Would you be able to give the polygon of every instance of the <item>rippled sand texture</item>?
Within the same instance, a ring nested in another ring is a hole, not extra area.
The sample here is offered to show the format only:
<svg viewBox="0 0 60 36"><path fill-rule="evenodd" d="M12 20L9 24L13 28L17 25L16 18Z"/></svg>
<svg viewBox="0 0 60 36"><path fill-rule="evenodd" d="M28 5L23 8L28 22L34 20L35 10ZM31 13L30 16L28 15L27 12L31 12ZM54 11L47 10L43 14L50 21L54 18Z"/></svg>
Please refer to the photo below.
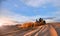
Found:
<svg viewBox="0 0 60 36"><path fill-rule="evenodd" d="M20 29L15 26L6 26L0 27L0 36L60 36L60 23L52 23L48 24L40 26L33 28L24 29Z"/></svg>

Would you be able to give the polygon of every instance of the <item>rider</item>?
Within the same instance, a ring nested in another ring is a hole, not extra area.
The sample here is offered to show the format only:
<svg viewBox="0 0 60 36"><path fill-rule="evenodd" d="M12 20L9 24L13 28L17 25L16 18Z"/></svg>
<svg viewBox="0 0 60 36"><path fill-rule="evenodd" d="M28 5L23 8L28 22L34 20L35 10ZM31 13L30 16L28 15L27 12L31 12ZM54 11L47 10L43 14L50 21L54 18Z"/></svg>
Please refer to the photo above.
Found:
<svg viewBox="0 0 60 36"><path fill-rule="evenodd" d="M42 17L41 19L40 17L39 22L43 21Z"/></svg>
<svg viewBox="0 0 60 36"><path fill-rule="evenodd" d="M40 17L39 22L42 22L42 20L45 25L46 23L45 19L44 21L42 17L41 19Z"/></svg>

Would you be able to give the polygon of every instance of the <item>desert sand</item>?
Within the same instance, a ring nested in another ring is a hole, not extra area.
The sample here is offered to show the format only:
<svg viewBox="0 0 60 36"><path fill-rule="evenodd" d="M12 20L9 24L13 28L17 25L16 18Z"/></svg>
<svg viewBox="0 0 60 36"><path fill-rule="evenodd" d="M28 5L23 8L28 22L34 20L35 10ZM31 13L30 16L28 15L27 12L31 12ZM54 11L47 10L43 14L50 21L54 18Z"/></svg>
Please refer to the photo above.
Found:
<svg viewBox="0 0 60 36"><path fill-rule="evenodd" d="M21 28L16 27L16 25L10 26L4 26L0 27L0 36L60 36L60 23L47 23L46 25L42 25L34 28L30 27L32 28L19 29Z"/></svg>

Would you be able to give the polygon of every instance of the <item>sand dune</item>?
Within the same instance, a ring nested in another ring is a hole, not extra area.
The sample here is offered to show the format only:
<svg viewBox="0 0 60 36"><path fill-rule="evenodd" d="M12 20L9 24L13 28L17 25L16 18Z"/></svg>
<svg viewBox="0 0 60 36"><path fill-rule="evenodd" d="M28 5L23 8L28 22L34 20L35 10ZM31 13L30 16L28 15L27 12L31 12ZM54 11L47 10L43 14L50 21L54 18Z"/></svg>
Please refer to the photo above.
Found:
<svg viewBox="0 0 60 36"><path fill-rule="evenodd" d="M48 24L36 27L37 28L30 28L24 29L20 29L15 26L10 26L7 28L5 27L1 29L0 27L1 32L0 30L0 36L60 36L60 24L58 23L52 23L54 24L51 23L49 24ZM4 28L5 28L5 29L4 30ZM9 31L9 29L10 29L10 30ZM2 32L2 30L3 30L3 31Z"/></svg>

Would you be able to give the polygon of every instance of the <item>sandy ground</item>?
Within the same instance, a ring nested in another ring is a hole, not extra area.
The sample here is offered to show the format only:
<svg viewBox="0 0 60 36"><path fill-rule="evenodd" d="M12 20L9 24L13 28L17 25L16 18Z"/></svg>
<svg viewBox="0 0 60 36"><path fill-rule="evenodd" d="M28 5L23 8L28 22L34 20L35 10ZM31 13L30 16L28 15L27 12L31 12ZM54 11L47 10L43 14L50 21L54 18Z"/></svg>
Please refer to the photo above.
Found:
<svg viewBox="0 0 60 36"><path fill-rule="evenodd" d="M15 26L6 26L0 27L0 36L60 36L60 23L51 23L49 24L48 24L36 27L37 28L32 28L24 29L20 29Z"/></svg>

